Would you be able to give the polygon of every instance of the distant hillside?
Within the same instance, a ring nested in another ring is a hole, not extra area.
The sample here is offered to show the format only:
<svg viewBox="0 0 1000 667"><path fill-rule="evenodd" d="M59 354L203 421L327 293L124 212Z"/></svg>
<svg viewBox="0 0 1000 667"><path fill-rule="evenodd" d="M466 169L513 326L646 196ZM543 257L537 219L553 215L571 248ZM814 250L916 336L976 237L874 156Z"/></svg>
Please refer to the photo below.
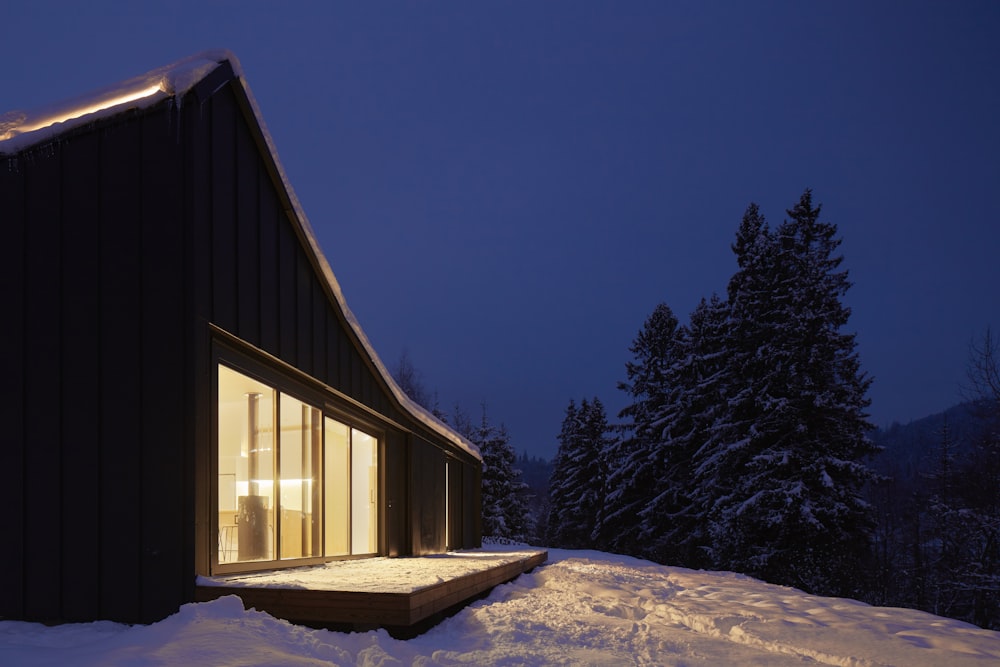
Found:
<svg viewBox="0 0 1000 667"><path fill-rule="evenodd" d="M968 450L976 432L977 423L973 413L974 406L970 403L962 403L946 410L905 424L894 423L887 429L876 429L872 434L872 440L884 450L872 461L874 469L881 474L903 479L911 479L916 475L931 468L935 449L940 444L945 423L959 454Z"/></svg>

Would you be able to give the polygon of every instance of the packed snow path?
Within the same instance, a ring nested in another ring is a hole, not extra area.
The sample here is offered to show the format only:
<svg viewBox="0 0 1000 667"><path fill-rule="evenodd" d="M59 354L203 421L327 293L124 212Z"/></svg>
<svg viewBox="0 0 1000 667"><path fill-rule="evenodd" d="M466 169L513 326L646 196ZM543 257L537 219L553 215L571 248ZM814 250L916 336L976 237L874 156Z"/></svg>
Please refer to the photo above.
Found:
<svg viewBox="0 0 1000 667"><path fill-rule="evenodd" d="M395 640L383 631L350 634L308 630L254 611L244 611L237 597L184 606L178 614L151 626L130 627L111 623L69 625L51 628L29 623L0 622L0 665L127 665L135 667L158 665L514 665L796 665L802 664L931 666L991 665L1000 663L1000 634L913 610L872 607L852 600L818 597L729 573L702 572L661 566L640 560L594 552L550 550L550 563L504 586L418 638L407 641Z"/></svg>
<svg viewBox="0 0 1000 667"><path fill-rule="evenodd" d="M549 551L553 563L494 592L490 599L413 642L442 664L507 664L768 665L816 663L835 665L929 665L992 664L1000 659L1000 634L913 610L876 608L851 600L811 596L794 589L770 585L735 574L685 570L594 552ZM442 636L485 635L481 646L465 648L463 653L430 650Z"/></svg>

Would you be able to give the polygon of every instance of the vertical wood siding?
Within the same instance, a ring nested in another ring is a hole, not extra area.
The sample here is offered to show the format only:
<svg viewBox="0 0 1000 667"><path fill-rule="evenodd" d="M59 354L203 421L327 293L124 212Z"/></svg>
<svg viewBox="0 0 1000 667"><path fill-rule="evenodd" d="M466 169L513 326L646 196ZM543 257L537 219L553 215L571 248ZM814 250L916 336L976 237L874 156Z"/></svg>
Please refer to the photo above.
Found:
<svg viewBox="0 0 1000 667"><path fill-rule="evenodd" d="M100 554L99 585L102 617L138 619L141 590L141 548L139 536L141 479L138 473L141 469L141 398L140 393L142 352L139 305L143 297L141 289L141 208L138 198L141 191L141 134L138 120L112 127L101 134L100 167L101 218L92 223L99 235L101 275L98 290L101 307L99 314L101 372L98 379L100 402L100 428L97 445L98 469L96 475L100 490L98 538L77 548L97 548Z"/></svg>
<svg viewBox="0 0 1000 667"><path fill-rule="evenodd" d="M3 402L20 406L21 418L11 421L21 447L5 445L4 456L20 457L19 496L7 504L18 534L11 567L2 567L3 589L21 589L4 601L3 615L38 620L86 620L105 617L139 622L159 618L175 610L193 588L188 518L179 492L185 485L184 355L183 230L181 210L179 159L169 111L165 108L140 116L131 115L102 130L83 132L19 156L15 174L3 180L5 223L5 234L22 239L20 271L10 279L24 297L5 303L21 326L19 337L6 346L22 359L14 392L7 391Z"/></svg>
<svg viewBox="0 0 1000 667"><path fill-rule="evenodd" d="M409 535L409 517L406 511L408 491L407 484L407 476L409 469L409 452L406 435L394 430L386 434L383 469L384 489L383 495L385 504L384 525L386 555L392 557L410 554Z"/></svg>
<svg viewBox="0 0 1000 667"><path fill-rule="evenodd" d="M21 573L24 567L24 522L25 450L26 438L24 385L25 381L24 339L25 335L24 306L24 277L26 246L25 227L21 222L24 216L24 177L15 160L0 159L0 211L10 222L2 226L2 241L0 245L0 298L7 314L4 325L0 328L0 365L5 377L0 385L9 387L0 397L0 417L5 429L4 446L0 447L0 469L6 471L4 483L0 485L0 507L6 507L3 524L9 536L0 552L0 617L19 618L23 613L24 599Z"/></svg>
<svg viewBox="0 0 1000 667"><path fill-rule="evenodd" d="M420 438L414 437L411 444L412 449L410 498L412 534L412 549L414 556L443 551L446 547L445 538L445 456L439 449Z"/></svg>
<svg viewBox="0 0 1000 667"><path fill-rule="evenodd" d="M91 476L90 471L99 470L92 460L95 453L80 434L98 433L100 428L100 404L97 383L100 376L100 325L95 314L100 312L99 292L92 287L100 280L100 237L90 225L79 223L100 218L100 173L88 159L99 152L98 135L88 134L77 139L75 150L64 152L62 162L62 226L60 255L61 311L67 324L61 337L60 356L63 380L59 383L62 429L61 511L63 540L60 546L61 571L64 600L62 615L75 619L91 618L98 614L100 597L99 579L93 575L101 568L99 550L78 548L88 543L100 502L100 487ZM77 178L67 178L66 174L78 174Z"/></svg>
<svg viewBox="0 0 1000 667"><path fill-rule="evenodd" d="M398 430L392 423L422 431L396 404L349 332L288 213L288 203L246 117L246 102L232 86L213 87L200 100L191 95L179 110L170 102L142 112L127 112L0 162L0 205L4 243L0 243L0 293L8 318L0 353L6 380L0 401L5 431L0 462L9 473L0 491L8 538L0 552L0 617L68 621L104 618L128 622L157 621L193 598L195 571L205 571L214 542L210 526L215 398L209 324L217 326L371 408L386 418L384 453L384 547L391 556L444 549L444 445ZM452 487L478 498L478 462L462 453ZM466 546L478 546L478 533L469 518L471 500L453 513L451 532Z"/></svg>
<svg viewBox="0 0 1000 667"><path fill-rule="evenodd" d="M175 114L164 108L143 118L141 133L140 237L141 269L140 335L142 356L140 435L142 444L140 521L141 599L140 618L156 619L172 613L186 592L193 593L193 562L182 550L191 519L184 514L182 498L184 463L191 441L184 429L184 382L186 314L183 276L185 272L182 169Z"/></svg>
<svg viewBox="0 0 1000 667"><path fill-rule="evenodd" d="M63 228L60 212L61 152L47 151L31 164L36 177L26 179L25 212L28 217L45 223L25 225L25 294L23 318L25 328L24 349L25 362L30 370L24 375L25 479L23 512L25 559L24 563L25 607L28 614L38 617L57 616L61 614L61 549L60 540L63 466L60 421L62 407L60 385L72 381L62 375L60 342L62 318L60 292L60 264L62 246L59 236Z"/></svg>
<svg viewBox="0 0 1000 667"><path fill-rule="evenodd" d="M467 472L462 464L455 459L448 457L448 476L447 480L448 492L447 496L448 510L448 548L460 548L465 546L463 517L465 509L463 499L464 488L463 479Z"/></svg>

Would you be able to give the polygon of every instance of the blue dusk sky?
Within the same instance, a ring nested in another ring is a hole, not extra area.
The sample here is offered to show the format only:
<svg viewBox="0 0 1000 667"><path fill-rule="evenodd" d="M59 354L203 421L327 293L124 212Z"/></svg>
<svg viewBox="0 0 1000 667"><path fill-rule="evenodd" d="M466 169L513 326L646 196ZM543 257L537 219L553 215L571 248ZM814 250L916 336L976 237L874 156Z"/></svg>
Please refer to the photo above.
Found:
<svg viewBox="0 0 1000 667"><path fill-rule="evenodd" d="M447 412L458 402L474 418L485 401L491 421L505 423L515 449L551 458L568 399L599 396L613 417L625 402L615 383L624 379L629 345L657 303L666 302L684 321L701 297L723 292L736 264L730 246L746 204L755 200L772 224L779 224L807 186L839 231L853 287L846 298L864 369L872 376L870 415L878 426L921 417L959 402L970 341L1000 321L1000 89L1000 2L658 2L275 2L249 1L57 3L35 0L10 4L2 12L0 111L31 109L91 91L207 49L228 48L239 58L296 193L359 321L386 365L394 367L404 349Z"/></svg>

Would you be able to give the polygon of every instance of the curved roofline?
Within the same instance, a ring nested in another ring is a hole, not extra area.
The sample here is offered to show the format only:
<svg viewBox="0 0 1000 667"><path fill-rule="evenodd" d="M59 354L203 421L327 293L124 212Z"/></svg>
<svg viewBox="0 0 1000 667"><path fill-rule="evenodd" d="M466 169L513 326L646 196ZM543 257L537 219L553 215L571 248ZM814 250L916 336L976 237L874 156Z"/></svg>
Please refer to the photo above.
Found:
<svg viewBox="0 0 1000 667"><path fill-rule="evenodd" d="M459 434L409 397L397 384L380 358L347 303L342 290L320 246L315 233L294 191L278 156L275 145L236 56L228 50L208 50L86 95L29 112L11 111L0 116L0 154L12 155L34 145L48 141L73 128L132 109L149 107L171 97L179 107L184 95L222 64L228 62L246 97L283 188L292 207L296 220L344 318L353 331L375 369L401 407L419 422L481 461L482 457L477 446Z"/></svg>

